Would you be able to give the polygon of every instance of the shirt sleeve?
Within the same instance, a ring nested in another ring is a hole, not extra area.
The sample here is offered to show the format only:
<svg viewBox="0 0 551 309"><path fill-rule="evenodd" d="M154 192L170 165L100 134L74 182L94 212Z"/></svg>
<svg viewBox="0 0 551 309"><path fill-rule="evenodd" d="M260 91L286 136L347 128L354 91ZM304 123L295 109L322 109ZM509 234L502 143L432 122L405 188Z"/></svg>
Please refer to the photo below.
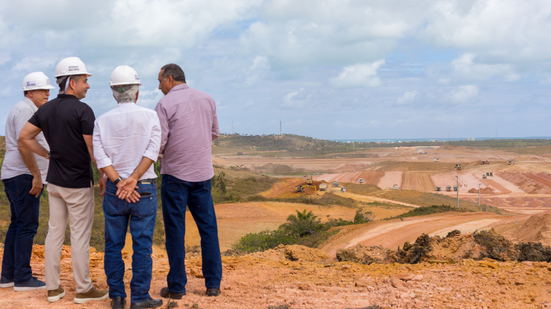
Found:
<svg viewBox="0 0 551 309"><path fill-rule="evenodd" d="M151 126L151 134L149 143L143 156L148 158L154 161L154 163L158 159L161 141L162 131L160 122L158 117L156 113L155 113L152 118L150 122Z"/></svg>
<svg viewBox="0 0 551 309"><path fill-rule="evenodd" d="M219 131L219 127L216 110L216 106L214 102L214 100L212 104L213 106L213 116L212 135L212 141L219 137L220 133Z"/></svg>
<svg viewBox="0 0 551 309"><path fill-rule="evenodd" d="M94 129L95 116L92 109L86 104L82 103L85 107L81 115L80 123L81 127L81 131L83 135L93 135Z"/></svg>
<svg viewBox="0 0 551 309"><path fill-rule="evenodd" d="M17 136L18 138L22 129L28 121L30 123L30 119L35 116L31 108L24 108L19 111L19 112L14 118L14 123Z"/></svg>
<svg viewBox="0 0 551 309"><path fill-rule="evenodd" d="M94 126L93 133L93 148L97 166L99 168L103 168L112 165L112 161L105 151L102 144L101 137L101 132L99 123L96 119Z"/></svg>
<svg viewBox="0 0 551 309"><path fill-rule="evenodd" d="M29 123L30 123L35 126L41 129L42 129L38 120L38 115L39 110L38 110L29 118L31 119L27 119ZM19 132L18 130L18 136L19 134L20 130Z"/></svg>
<svg viewBox="0 0 551 309"><path fill-rule="evenodd" d="M169 131L168 118L166 111L166 110L162 105L160 101L155 108L160 124L161 132L161 136L159 154L163 154L167 142L168 136Z"/></svg>

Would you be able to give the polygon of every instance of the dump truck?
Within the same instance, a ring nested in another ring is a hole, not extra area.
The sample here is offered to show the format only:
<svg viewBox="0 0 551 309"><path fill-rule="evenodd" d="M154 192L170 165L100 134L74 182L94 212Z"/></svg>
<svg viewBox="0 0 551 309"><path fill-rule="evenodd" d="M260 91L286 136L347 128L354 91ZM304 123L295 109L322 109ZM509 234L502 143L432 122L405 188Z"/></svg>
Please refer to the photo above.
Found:
<svg viewBox="0 0 551 309"><path fill-rule="evenodd" d="M482 162L481 160L481 165L489 164L491 163L487 160L483 160Z"/></svg>
<svg viewBox="0 0 551 309"><path fill-rule="evenodd" d="M457 186L453 186L453 189L454 191L458 191L458 187Z"/></svg>
<svg viewBox="0 0 551 309"><path fill-rule="evenodd" d="M508 165L513 165L514 164L513 160L509 160L508 163Z"/></svg>
<svg viewBox="0 0 551 309"><path fill-rule="evenodd" d="M319 191L326 191L327 189L327 183L321 183L319 186Z"/></svg>
<svg viewBox="0 0 551 309"><path fill-rule="evenodd" d="M458 170L461 170L461 164L455 164L455 168Z"/></svg>
<svg viewBox="0 0 551 309"><path fill-rule="evenodd" d="M451 191L451 186L446 186L446 191Z"/></svg>
<svg viewBox="0 0 551 309"><path fill-rule="evenodd" d="M434 162L439 162L439 160L440 159L436 158L435 157Z"/></svg>
<svg viewBox="0 0 551 309"><path fill-rule="evenodd" d="M357 181L361 184L363 184L363 179L361 178Z"/></svg>
<svg viewBox="0 0 551 309"><path fill-rule="evenodd" d="M346 188L344 186L340 188L342 189L341 190L343 193L346 192Z"/></svg>
<svg viewBox="0 0 551 309"><path fill-rule="evenodd" d="M487 178L486 174L483 174L482 177L482 179L487 179Z"/></svg>
<svg viewBox="0 0 551 309"><path fill-rule="evenodd" d="M394 184L393 187L393 189L399 189L399 188L398 184Z"/></svg>
<svg viewBox="0 0 551 309"><path fill-rule="evenodd" d="M339 186L338 182L334 181L333 183L332 181L332 186L334 187L338 187Z"/></svg>
<svg viewBox="0 0 551 309"><path fill-rule="evenodd" d="M436 191L441 191L441 187L439 186L437 186L436 189Z"/></svg>

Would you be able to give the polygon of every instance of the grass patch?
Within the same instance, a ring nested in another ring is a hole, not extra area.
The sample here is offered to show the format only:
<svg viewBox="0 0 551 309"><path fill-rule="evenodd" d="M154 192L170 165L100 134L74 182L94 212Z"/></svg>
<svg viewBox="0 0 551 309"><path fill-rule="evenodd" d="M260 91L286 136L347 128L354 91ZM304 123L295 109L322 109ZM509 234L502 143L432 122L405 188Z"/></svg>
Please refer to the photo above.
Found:
<svg viewBox="0 0 551 309"><path fill-rule="evenodd" d="M384 198L426 207L434 205L448 205L456 208L457 202L456 198L441 194L432 193L409 190L385 190L377 194L377 196ZM459 199L459 208L463 208L472 211L478 211L479 207L477 203L476 203ZM482 208L489 212L500 214L502 213L500 209L493 206L482 204Z"/></svg>
<svg viewBox="0 0 551 309"><path fill-rule="evenodd" d="M368 195L375 192L380 191L382 189L374 185L364 184L350 183L346 183L346 188L347 192L363 195Z"/></svg>
<svg viewBox="0 0 551 309"><path fill-rule="evenodd" d="M470 210L463 208L458 208L447 205L434 205L428 206L423 207L415 208L410 211L399 216L388 218L389 219L394 219L398 218L422 216L427 215L448 212L471 212Z"/></svg>
<svg viewBox="0 0 551 309"><path fill-rule="evenodd" d="M263 196L259 195L254 195L249 197L243 201L250 202L273 202L292 203L296 203L312 205L325 206L337 205L350 208L356 208L364 204L350 198L341 197L330 192L326 192L322 197L318 198L311 198L307 196L302 195L297 197L287 198L267 198Z"/></svg>

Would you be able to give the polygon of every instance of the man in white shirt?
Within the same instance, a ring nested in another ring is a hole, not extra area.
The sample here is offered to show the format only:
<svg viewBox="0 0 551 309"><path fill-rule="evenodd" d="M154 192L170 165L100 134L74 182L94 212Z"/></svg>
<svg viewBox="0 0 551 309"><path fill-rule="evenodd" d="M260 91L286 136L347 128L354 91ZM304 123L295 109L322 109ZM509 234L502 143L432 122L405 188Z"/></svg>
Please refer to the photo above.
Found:
<svg viewBox="0 0 551 309"><path fill-rule="evenodd" d="M105 217L105 250L104 265L112 308L123 308L126 303L126 295L124 281L125 267L121 252L125 244L125 238L129 223L133 244L131 294L131 308L155 308L162 305L162 299L153 300L149 294L152 270L152 243L157 211L157 192L155 182L156 175L152 164L158 159L161 137L161 129L158 117L155 111L135 105L138 98L140 81L135 70L128 66L119 66L112 72L110 84L115 99L119 103L117 107L97 118L94 125L93 140L94 155L101 174L100 189L104 197L103 206Z"/></svg>
<svg viewBox="0 0 551 309"><path fill-rule="evenodd" d="M48 168L48 160L33 153L25 147L18 147L18 141L19 134L27 122L40 107L48 101L49 95L49 89L53 89L47 76L42 72L34 72L27 75L23 81L24 99L16 104L11 110L7 118L5 131L6 151L1 171L1 178L4 184L6 194L10 204L11 220L4 243L4 250L0 283L1 288L14 287L14 291L27 291L46 288L45 283L32 276L32 270L30 264L34 236L36 235L39 222L39 203ZM49 151L48 145L42 132L36 138L41 145Z"/></svg>

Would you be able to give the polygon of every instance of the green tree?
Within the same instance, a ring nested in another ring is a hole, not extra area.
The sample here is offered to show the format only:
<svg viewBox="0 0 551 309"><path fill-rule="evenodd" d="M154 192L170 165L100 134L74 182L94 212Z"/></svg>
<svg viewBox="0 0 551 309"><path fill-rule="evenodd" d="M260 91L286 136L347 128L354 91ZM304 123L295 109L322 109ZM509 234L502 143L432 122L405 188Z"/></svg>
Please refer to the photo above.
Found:
<svg viewBox="0 0 551 309"><path fill-rule="evenodd" d="M297 239L310 235L312 235L324 230L324 226L321 222L321 220L310 211L306 212L306 208L303 212L296 210L297 215L290 215L287 219L288 222L282 225L283 229L291 233L297 237Z"/></svg>

